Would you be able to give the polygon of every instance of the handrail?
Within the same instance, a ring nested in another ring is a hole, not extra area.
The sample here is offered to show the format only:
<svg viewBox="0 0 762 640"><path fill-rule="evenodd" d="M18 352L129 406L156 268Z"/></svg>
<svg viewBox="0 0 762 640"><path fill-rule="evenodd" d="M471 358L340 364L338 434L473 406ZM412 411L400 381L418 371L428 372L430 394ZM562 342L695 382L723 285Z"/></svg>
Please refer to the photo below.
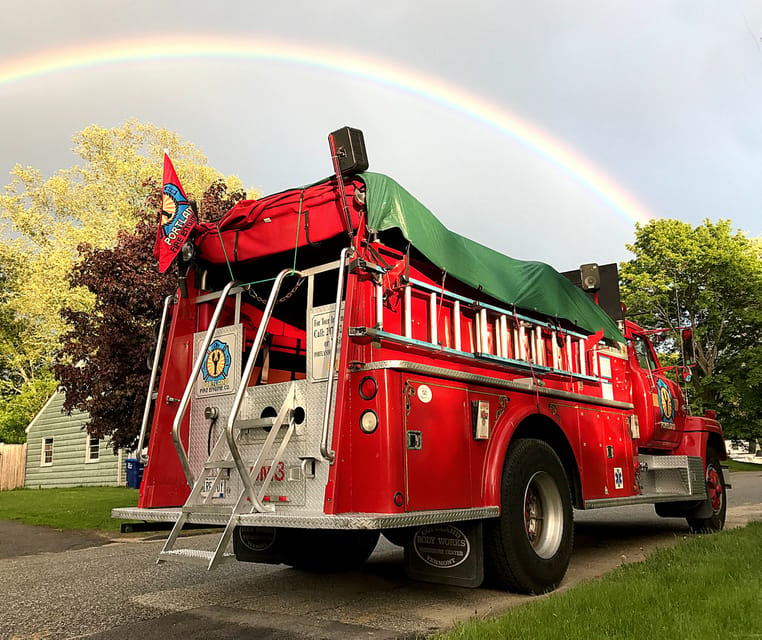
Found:
<svg viewBox="0 0 762 640"><path fill-rule="evenodd" d="M188 484L192 489L194 484L194 478L180 435L180 426L187 410L193 388L206 356L206 352L211 342L227 298L231 290L238 285L238 281L230 281L222 291L214 312L207 329L205 338L201 346L192 371L181 400L173 423L172 434L175 447Z"/></svg>
<svg viewBox="0 0 762 640"><path fill-rule="evenodd" d="M241 382L235 396L228 418L225 432L231 454L252 505L260 512L268 510L259 501L254 490L249 471L243 461L235 441L234 426L250 378L259 352L261 348L269 321L282 283L286 276L295 275L302 277L302 273L292 269L284 269L277 276L266 305L242 375ZM271 435L273 440L284 418L283 407L267 439L269 441Z"/></svg>
<svg viewBox="0 0 762 640"><path fill-rule="evenodd" d="M335 458L335 452L329 449L328 438L331 405L335 376L335 360L338 341L339 329L341 322L340 315L347 255L352 247L345 247L342 251L340 256L335 311L335 318L333 330L329 363L328 377L326 395L320 450L322 456L332 464Z"/></svg>
<svg viewBox="0 0 762 640"><path fill-rule="evenodd" d="M165 298L152 367L151 373L141 426L137 449L137 457L140 462L144 464L148 461L148 455L144 456L142 452L152 400L154 386L158 369L165 327L170 303L176 302L176 295L170 295Z"/></svg>

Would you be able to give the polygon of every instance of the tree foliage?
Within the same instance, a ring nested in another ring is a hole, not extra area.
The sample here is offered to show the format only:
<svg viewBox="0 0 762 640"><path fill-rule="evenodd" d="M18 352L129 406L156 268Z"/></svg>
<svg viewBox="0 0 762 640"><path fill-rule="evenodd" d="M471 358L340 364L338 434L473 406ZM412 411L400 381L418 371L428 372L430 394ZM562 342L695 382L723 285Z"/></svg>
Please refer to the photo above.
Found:
<svg viewBox="0 0 762 640"><path fill-rule="evenodd" d="M634 255L634 259L621 265L622 293L631 317L644 326L675 329L681 326L692 326L696 347L696 364L693 377L692 406L697 413L709 408L716 409L728 437L746 438L762 436L762 349L759 338L762 325L762 243L732 229L730 220L708 221L696 227L678 220L662 219L637 226L635 242L627 247Z"/></svg>
<svg viewBox="0 0 762 640"><path fill-rule="evenodd" d="M163 149L168 149L189 198L199 198L211 184L221 180L232 191L241 189L240 179L231 177L226 178L207 165L207 158L191 144L182 140L178 134L149 124L131 120L121 126L112 128L90 126L74 136L74 152L82 162L45 179L39 170L18 165L11 171L12 182L0 194L0 235L17 258L20 270L13 299L8 303L17 315L27 322L22 349L27 361L50 360L65 325L60 312L63 307L85 311L93 308L94 298L85 288L67 286L67 277L77 257L77 248L84 243L97 248L114 247L121 231L135 229L144 200L146 180L160 185Z"/></svg>
<svg viewBox="0 0 762 640"><path fill-rule="evenodd" d="M207 159L199 150L175 133L149 124L131 120L113 129L92 125L74 136L74 152L80 162L47 178L36 168L17 165L11 172L11 181L0 193L0 376L0 416L13 414L12 424L28 421L36 411L41 389L50 386L50 367L71 313L94 311L96 303L94 291L68 277L78 257L78 247L84 243L93 250L113 248L124 240L119 233L134 231L139 223L146 223L144 202L148 183L158 192L161 179L163 149L168 150L189 197L200 199L210 187L232 193L242 190L239 178L226 177L207 165ZM142 257L153 269L150 250Z"/></svg>
<svg viewBox="0 0 762 640"><path fill-rule="evenodd" d="M85 244L80 247L80 258L70 275L70 286L85 288L95 299L94 309L86 311L66 306L62 313L70 329L63 335L55 366L56 377L66 390L65 410L76 408L90 414L89 432L101 438L109 434L115 447L133 447L139 432L150 374L146 364L155 347L154 324L161 314L164 298L176 292L177 278L172 269L160 275L152 256L160 201L160 187L149 182L145 207L137 212L139 222L133 231L120 231L114 248L100 248ZM205 217L221 215L245 195L241 189L230 192L223 180L216 180L202 195Z"/></svg>

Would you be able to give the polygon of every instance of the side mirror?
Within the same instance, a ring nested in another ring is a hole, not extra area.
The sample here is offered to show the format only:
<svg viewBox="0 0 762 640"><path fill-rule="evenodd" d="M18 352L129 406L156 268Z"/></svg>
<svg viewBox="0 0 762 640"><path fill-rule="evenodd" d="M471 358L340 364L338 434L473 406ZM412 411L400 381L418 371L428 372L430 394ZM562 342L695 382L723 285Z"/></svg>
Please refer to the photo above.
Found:
<svg viewBox="0 0 762 640"><path fill-rule="evenodd" d="M683 329L682 334L684 365L686 367L691 367L695 362L695 344L693 338L692 329Z"/></svg>

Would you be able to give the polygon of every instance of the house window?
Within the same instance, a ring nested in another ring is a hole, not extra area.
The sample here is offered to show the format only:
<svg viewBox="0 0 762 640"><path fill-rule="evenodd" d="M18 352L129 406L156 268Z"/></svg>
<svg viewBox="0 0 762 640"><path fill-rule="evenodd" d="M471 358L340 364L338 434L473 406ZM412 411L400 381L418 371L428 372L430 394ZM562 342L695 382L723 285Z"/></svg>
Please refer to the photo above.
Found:
<svg viewBox="0 0 762 640"><path fill-rule="evenodd" d="M52 437L43 438L41 460L41 466L49 466L53 464L53 443L54 441Z"/></svg>
<svg viewBox="0 0 762 640"><path fill-rule="evenodd" d="M100 447L100 443L99 439L95 436L88 434L86 442L86 462L97 462L99 458Z"/></svg>

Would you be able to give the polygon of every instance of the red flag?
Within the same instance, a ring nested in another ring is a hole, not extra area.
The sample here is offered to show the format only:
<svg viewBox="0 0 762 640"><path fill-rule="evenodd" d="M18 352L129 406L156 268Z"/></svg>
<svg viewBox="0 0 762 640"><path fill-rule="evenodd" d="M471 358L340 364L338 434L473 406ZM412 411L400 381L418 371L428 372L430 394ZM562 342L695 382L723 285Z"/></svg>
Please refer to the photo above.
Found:
<svg viewBox="0 0 762 640"><path fill-rule="evenodd" d="M165 152L163 171L163 186L161 216L154 249L154 255L159 261L159 270L162 274L167 270L197 224L197 217L182 188L174 168L167 154Z"/></svg>

